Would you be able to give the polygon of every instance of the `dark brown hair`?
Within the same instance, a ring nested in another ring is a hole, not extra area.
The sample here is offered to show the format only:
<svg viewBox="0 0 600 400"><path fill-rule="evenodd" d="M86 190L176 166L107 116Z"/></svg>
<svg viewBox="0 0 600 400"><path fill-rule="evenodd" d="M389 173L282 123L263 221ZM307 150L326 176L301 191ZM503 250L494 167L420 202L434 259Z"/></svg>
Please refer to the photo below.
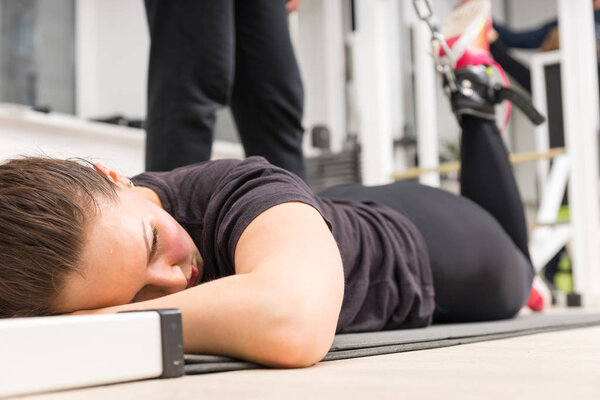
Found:
<svg viewBox="0 0 600 400"><path fill-rule="evenodd" d="M0 317L49 315L54 313L52 307L67 275L77 270L86 237L86 229L96 216L100 197L114 200L117 196L116 186L106 178L97 173L89 164L81 160L62 160L38 157L26 157L7 161L0 165Z"/></svg>

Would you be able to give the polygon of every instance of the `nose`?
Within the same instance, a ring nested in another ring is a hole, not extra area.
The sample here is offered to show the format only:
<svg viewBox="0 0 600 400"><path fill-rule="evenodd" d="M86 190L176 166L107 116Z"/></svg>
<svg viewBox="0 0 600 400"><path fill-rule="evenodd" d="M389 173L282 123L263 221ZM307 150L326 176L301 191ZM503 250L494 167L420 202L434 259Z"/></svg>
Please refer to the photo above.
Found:
<svg viewBox="0 0 600 400"><path fill-rule="evenodd" d="M185 289L187 286L188 281L181 267L177 264L173 265L162 263L155 263L149 267L147 285L151 286L161 291L165 294L170 294L178 292Z"/></svg>

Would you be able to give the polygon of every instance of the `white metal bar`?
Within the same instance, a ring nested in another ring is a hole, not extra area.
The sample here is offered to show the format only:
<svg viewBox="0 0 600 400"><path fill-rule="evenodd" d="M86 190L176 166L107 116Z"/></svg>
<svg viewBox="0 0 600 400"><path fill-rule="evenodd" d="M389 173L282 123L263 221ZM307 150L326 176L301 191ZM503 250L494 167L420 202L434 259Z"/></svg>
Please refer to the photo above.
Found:
<svg viewBox="0 0 600 400"><path fill-rule="evenodd" d="M389 54L389 60L390 72L388 89L390 94L392 127L394 138L401 138L404 134L406 118L405 95L406 91L405 72L408 67L408 61L406 47L410 46L408 31L405 26L404 17L404 8L401 0L392 0L388 2L386 14L387 21L386 24L388 33L387 48L386 52ZM394 166L401 165L406 169L405 151L396 152L393 157L395 162Z"/></svg>
<svg viewBox="0 0 600 400"><path fill-rule="evenodd" d="M544 191L541 195L541 200L536 221L539 224L551 224L556 222L559 210L566 190L570 169L570 163L567 155L560 155L554 159L554 162L548 176ZM572 238L573 229L569 223L565 225L549 226L538 226L530 234L529 248L533 265L537 272L542 269Z"/></svg>
<svg viewBox="0 0 600 400"><path fill-rule="evenodd" d="M359 134L362 152L363 182L367 185L385 184L391 181L391 174L393 170L393 149L394 127L391 112L399 112L391 108L392 100L390 82L391 73L400 73L400 71L391 71L389 47L386 43L389 35L387 27L394 17L399 24L400 16L389 15L391 0L356 0L356 13L357 27L354 37L354 49L353 60L356 84Z"/></svg>
<svg viewBox="0 0 600 400"><path fill-rule="evenodd" d="M417 150L420 168L433 169L439 167L439 158L437 125L436 92L435 86L437 79L433 60L429 50L430 46L431 33L424 23L420 22L414 25L414 35L415 87L416 128L417 144ZM436 187L440 186L440 173L432 172L420 176L420 183Z"/></svg>
<svg viewBox="0 0 600 400"><path fill-rule="evenodd" d="M570 214L574 232L572 247L573 269L575 290L589 298L600 297L600 218L599 203L598 136L599 118L598 81L594 21L592 3L588 0L558 0L559 22L559 30L561 41L561 68L563 103L566 147L571 159L571 174L569 184L569 196Z"/></svg>
<svg viewBox="0 0 600 400"><path fill-rule="evenodd" d="M548 116L547 103L547 95L546 85L545 66L553 64L558 64L560 61L560 51L550 52L538 53L532 56L530 60L530 67L532 94L532 101L534 105L543 115ZM547 120L546 122L534 128L535 137L536 151L541 152L546 152L550 149L549 130ZM546 183L550 167L550 159L541 159L536 162L536 171L538 186L538 193L544 193Z"/></svg>
<svg viewBox="0 0 600 400"><path fill-rule="evenodd" d="M573 234L573 230L571 224L566 224L549 227L549 226L538 227L531 233L529 243L529 249L533 266L536 271L541 271L548 262L564 247L572 240Z"/></svg>
<svg viewBox="0 0 600 400"><path fill-rule="evenodd" d="M541 200L537 216L537 223L542 224L548 224L556 222L559 210L566 191L570 170L570 161L567 155L558 155L555 159L547 179L547 183L545 187L545 191L541 194Z"/></svg>
<svg viewBox="0 0 600 400"><path fill-rule="evenodd" d="M163 372L161 325L159 314L155 311L117 314L4 319L0 321L0 396L11 396L15 395L159 377Z"/></svg>

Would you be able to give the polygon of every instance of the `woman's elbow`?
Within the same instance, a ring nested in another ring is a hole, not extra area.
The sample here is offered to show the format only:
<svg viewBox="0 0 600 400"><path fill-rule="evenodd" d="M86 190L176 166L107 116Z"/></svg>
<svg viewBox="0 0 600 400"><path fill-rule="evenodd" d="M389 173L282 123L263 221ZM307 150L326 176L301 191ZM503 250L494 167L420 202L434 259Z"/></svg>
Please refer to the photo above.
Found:
<svg viewBox="0 0 600 400"><path fill-rule="evenodd" d="M279 317L274 319L278 321L276 329L271 330L269 335L270 349L269 354L271 359L269 365L280 367L296 368L310 366L320 361L331 348L336 331L344 293L343 273L340 265L339 270L319 281L321 284L315 283L312 287L297 291L297 295L293 295L294 291L288 291L285 295L279 293L277 306L270 308Z"/></svg>
<svg viewBox="0 0 600 400"><path fill-rule="evenodd" d="M330 349L333 341L334 334L325 334L314 328L312 332L306 329L300 329L300 330L286 333L284 337L280 337L272 340L269 346L268 358L265 363L271 367L284 368L300 368L312 366L321 360L327 353Z"/></svg>
<svg viewBox="0 0 600 400"><path fill-rule="evenodd" d="M339 313L339 307L315 307L315 304L308 304L296 305L293 311L288 312L288 318L285 318L286 322L271 332L269 339L269 365L278 367L291 368L297 368L310 366L320 361L330 349L335 335Z"/></svg>

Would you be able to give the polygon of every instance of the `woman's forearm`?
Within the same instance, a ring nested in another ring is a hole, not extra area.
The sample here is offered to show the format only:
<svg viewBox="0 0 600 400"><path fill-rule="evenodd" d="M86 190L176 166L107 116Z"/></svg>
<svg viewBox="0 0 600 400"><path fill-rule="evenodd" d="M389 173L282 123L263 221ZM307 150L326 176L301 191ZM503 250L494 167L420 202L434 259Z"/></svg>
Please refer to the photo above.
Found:
<svg viewBox="0 0 600 400"><path fill-rule="evenodd" d="M321 327L306 323L300 303L296 304L287 294L275 289L261 277L258 278L251 273L230 276L206 283L177 293L152 300L106 308L98 312L108 312L168 308L179 308L182 313L183 340L185 353L219 354L243 359L274 367L298 367L312 365L324 356L333 339L333 334L327 347L315 346L314 339L320 336L319 332L310 331Z"/></svg>

